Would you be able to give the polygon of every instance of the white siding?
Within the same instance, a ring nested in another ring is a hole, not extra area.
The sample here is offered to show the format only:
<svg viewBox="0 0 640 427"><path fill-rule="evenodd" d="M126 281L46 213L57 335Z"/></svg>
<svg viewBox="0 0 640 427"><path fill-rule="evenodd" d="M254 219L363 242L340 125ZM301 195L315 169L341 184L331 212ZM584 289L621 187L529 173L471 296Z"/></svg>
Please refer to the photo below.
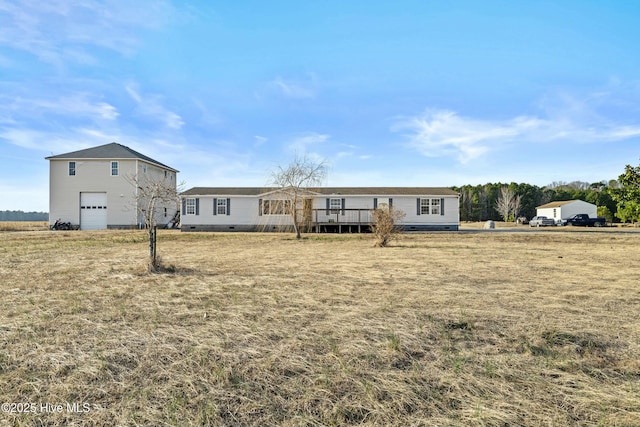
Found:
<svg viewBox="0 0 640 427"><path fill-rule="evenodd" d="M313 197L313 222L358 223L366 224L370 222L370 216L368 211L374 208L374 199L378 198L378 204L387 203L391 198L393 207L403 211L406 215L402 223L408 228L426 226L449 227L456 230L459 224L459 202L457 196L378 195L317 195ZM211 227L221 230L226 229L233 230L236 226L240 228L255 227L259 229L269 230L278 227L291 225L291 219L289 215L270 215L260 214L260 202L266 200L276 200L283 199L275 193L258 196L240 196L227 194L182 196L182 204L187 198L198 199L198 215L192 214L188 215L183 212L181 218L181 223L183 230L188 231L192 227L196 230L200 225L204 229ZM417 201L420 197L444 200L444 214L437 214L417 215ZM214 201L218 198L229 198L230 215L214 215ZM331 198L344 199L344 211L331 212L327 215L327 200Z"/></svg>
<svg viewBox="0 0 640 427"><path fill-rule="evenodd" d="M74 159L51 159L50 164L50 223L54 222L59 218L63 221L68 221L75 225L80 225L80 194L84 192L89 193L103 192L107 194L108 218L108 225L135 226L136 222L135 204L134 200L135 190L132 184L125 179L135 173L136 160L119 160L119 176L111 176L111 160L107 159L93 160L75 160L76 166L76 176L69 176L68 162Z"/></svg>
<svg viewBox="0 0 640 427"><path fill-rule="evenodd" d="M546 216L557 220L560 219L567 219L572 217L577 214L587 214L591 217L597 217L597 206L593 204L579 200L576 200L557 207L541 208L537 208L537 216Z"/></svg>
<svg viewBox="0 0 640 427"><path fill-rule="evenodd" d="M177 185L175 172L154 165L138 159L137 175L137 179L140 184L144 186L146 182L159 183L175 192ZM160 226L164 226L173 219L178 207L178 200L172 202L158 203L155 210L155 217L156 223ZM138 210L146 209L147 201L140 198ZM141 214L138 220L139 225L145 223Z"/></svg>

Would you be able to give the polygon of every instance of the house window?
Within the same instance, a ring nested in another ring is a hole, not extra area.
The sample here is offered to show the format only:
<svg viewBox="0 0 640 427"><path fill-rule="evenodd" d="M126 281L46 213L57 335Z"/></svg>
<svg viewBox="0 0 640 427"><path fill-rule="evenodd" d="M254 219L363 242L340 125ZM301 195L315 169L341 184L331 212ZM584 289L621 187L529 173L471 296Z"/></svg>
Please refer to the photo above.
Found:
<svg viewBox="0 0 640 427"><path fill-rule="evenodd" d="M431 199L431 214L434 215L440 215L441 211L440 200L439 198L433 198L435 199Z"/></svg>
<svg viewBox="0 0 640 427"><path fill-rule="evenodd" d="M227 213L227 199L225 198L218 198L217 201L216 211L217 215L226 215Z"/></svg>
<svg viewBox="0 0 640 427"><path fill-rule="evenodd" d="M290 213L290 206L291 202L288 200L279 200L276 199L272 200L263 200L262 210L264 215L284 215Z"/></svg>
<svg viewBox="0 0 640 427"><path fill-rule="evenodd" d="M168 171L164 170L164 177L166 180L167 176L167 172Z"/></svg>
<svg viewBox="0 0 640 427"><path fill-rule="evenodd" d="M342 207L342 203L341 198L330 198L330 202L329 207L331 211L332 214L336 214L339 213L339 212Z"/></svg>
<svg viewBox="0 0 640 427"><path fill-rule="evenodd" d="M420 199L420 214L423 215L428 215L430 212L430 199Z"/></svg>
<svg viewBox="0 0 640 427"><path fill-rule="evenodd" d="M76 174L76 162L74 161L70 161L68 164L68 172L69 176L75 176Z"/></svg>
<svg viewBox="0 0 640 427"><path fill-rule="evenodd" d="M195 215L196 213L196 199L194 198L188 198L186 199L185 208L185 214L188 215Z"/></svg>
<svg viewBox="0 0 640 427"><path fill-rule="evenodd" d="M147 172L147 165L145 164L142 165L143 173L146 174Z"/></svg>
<svg viewBox="0 0 640 427"><path fill-rule="evenodd" d="M116 161L112 161L111 164L111 176L118 176L119 174L119 163Z"/></svg>

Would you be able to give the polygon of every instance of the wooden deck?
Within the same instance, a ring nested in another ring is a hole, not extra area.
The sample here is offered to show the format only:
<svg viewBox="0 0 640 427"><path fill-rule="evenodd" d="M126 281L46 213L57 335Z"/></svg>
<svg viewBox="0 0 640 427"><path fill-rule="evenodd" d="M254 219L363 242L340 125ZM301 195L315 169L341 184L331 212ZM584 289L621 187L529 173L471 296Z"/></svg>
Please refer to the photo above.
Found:
<svg viewBox="0 0 640 427"><path fill-rule="evenodd" d="M369 232L372 221L371 209L338 209L334 210L318 209L313 209L310 213L306 213L306 217L303 222L307 229L314 232L321 232L354 233Z"/></svg>

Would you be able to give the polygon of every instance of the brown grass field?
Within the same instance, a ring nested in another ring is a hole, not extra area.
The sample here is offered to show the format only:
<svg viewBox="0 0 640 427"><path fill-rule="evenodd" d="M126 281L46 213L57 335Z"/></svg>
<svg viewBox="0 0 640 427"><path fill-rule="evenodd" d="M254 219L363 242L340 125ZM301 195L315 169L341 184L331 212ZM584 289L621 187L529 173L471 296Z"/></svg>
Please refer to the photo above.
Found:
<svg viewBox="0 0 640 427"><path fill-rule="evenodd" d="M46 221L0 221L0 232L5 231L44 231L49 230L49 223Z"/></svg>
<svg viewBox="0 0 640 427"><path fill-rule="evenodd" d="M0 403L0 426L630 426L640 426L640 233L633 231L552 229L548 230L406 234L388 248L373 248L372 235L307 235L299 242L290 234L159 233L158 250L168 271L159 275L145 273L147 247L144 231L66 232L0 232Z"/></svg>

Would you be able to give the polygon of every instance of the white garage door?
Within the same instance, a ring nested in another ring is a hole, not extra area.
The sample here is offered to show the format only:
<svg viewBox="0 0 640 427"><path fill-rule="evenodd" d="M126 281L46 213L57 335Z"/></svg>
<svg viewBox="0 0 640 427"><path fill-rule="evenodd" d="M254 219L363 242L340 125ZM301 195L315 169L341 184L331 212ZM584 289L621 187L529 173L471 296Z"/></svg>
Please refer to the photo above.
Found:
<svg viewBox="0 0 640 427"><path fill-rule="evenodd" d="M81 193L80 214L80 228L83 230L98 230L107 228L107 197L106 193L85 193Z"/></svg>

